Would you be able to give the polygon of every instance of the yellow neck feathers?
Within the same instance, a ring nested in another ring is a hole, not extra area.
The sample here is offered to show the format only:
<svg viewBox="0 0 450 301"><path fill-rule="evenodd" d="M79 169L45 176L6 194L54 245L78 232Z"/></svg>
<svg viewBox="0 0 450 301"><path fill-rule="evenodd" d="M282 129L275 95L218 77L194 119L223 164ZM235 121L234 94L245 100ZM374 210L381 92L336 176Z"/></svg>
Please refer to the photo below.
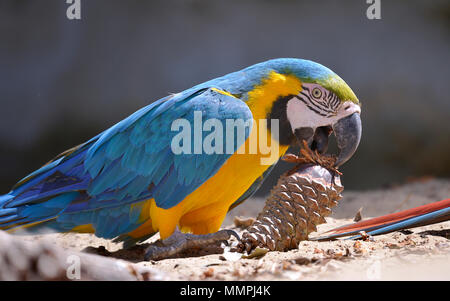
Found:
<svg viewBox="0 0 450 301"><path fill-rule="evenodd" d="M274 102L281 96L294 95L298 94L301 90L301 81L295 76L282 74L272 71L268 77L264 78L260 84L254 87L252 91L248 92L248 99L247 104L251 110L255 120L260 119L264 119L271 110Z"/></svg>

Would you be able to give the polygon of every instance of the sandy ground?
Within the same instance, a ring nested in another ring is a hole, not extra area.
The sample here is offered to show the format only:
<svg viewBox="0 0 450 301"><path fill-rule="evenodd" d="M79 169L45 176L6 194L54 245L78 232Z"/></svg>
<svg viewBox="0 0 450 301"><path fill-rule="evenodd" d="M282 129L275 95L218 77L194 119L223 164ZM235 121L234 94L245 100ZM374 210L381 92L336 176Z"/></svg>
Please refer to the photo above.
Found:
<svg viewBox="0 0 450 301"><path fill-rule="evenodd" d="M236 253L217 254L198 257L170 259L154 262L145 262L135 258L130 258L139 265L157 268L167 273L171 279L178 280L450 280L450 221L429 226L373 237L373 241L357 241L341 240L326 242L302 241L298 249L287 252L270 252L261 258L243 259ZM317 235L338 226L352 222L353 217L361 206L363 218L378 216L440 200L450 197L450 180L422 179L401 186L364 192L344 191L343 198L331 217L327 219L327 224L319 225ZM121 245L86 234L51 234L42 236L22 236L24 240L33 241L45 239L70 250L80 251L88 247L104 246L108 251L113 252L121 249ZM234 228L233 220L235 216L255 217L264 205L264 199L253 198L249 200L229 213L224 223L224 228Z"/></svg>

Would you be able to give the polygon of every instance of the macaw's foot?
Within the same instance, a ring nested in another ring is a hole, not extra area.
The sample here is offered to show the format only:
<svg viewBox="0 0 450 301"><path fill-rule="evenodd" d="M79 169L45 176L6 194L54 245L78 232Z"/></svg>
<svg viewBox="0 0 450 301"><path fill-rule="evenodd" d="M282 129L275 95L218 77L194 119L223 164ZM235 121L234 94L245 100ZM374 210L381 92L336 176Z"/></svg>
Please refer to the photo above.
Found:
<svg viewBox="0 0 450 301"><path fill-rule="evenodd" d="M182 233L177 229L171 236L164 240L160 240L150 245L146 251L145 256L145 260L155 260L155 261L169 258L195 256L199 256L211 254L223 253L222 243L228 244L228 240L233 236L239 241L241 241L237 233L232 230L221 230L215 233L200 235L188 234Z"/></svg>

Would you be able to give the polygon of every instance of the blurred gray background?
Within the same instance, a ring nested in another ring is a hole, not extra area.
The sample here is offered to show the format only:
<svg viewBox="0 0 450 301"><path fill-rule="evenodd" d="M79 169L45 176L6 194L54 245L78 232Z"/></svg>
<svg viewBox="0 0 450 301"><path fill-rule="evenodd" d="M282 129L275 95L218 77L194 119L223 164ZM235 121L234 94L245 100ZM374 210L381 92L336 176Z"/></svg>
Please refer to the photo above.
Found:
<svg viewBox="0 0 450 301"><path fill-rule="evenodd" d="M402 183L415 176L450 177L450 94L449 90L450 68L450 1L387 1L381 0L381 20L367 20L365 0L343 1L253 1L175 0L143 1L81 0L81 20L70 21L66 17L67 4L62 0L0 0L0 193L6 193L15 182L66 149L85 141L144 106L172 92L179 92L196 84L264 60L279 57L296 57L314 60L334 70L351 86L363 104L363 138L358 152L342 169L344 174L343 182L347 189L367 189ZM266 194L280 173L290 166L282 163L258 194Z"/></svg>

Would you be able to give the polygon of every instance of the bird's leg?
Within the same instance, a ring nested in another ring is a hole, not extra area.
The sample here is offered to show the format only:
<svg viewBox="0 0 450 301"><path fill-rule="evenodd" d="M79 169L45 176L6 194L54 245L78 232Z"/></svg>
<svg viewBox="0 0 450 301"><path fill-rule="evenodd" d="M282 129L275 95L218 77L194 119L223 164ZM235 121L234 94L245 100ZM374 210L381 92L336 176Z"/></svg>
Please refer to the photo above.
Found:
<svg viewBox="0 0 450 301"><path fill-rule="evenodd" d="M198 235L183 233L177 228L172 235L166 239L157 242L149 246L145 254L145 260L159 260L174 257L181 254L190 249L207 249L219 243L226 242L233 236L237 238L240 241L238 234L232 230L221 230L217 232L203 235Z"/></svg>

